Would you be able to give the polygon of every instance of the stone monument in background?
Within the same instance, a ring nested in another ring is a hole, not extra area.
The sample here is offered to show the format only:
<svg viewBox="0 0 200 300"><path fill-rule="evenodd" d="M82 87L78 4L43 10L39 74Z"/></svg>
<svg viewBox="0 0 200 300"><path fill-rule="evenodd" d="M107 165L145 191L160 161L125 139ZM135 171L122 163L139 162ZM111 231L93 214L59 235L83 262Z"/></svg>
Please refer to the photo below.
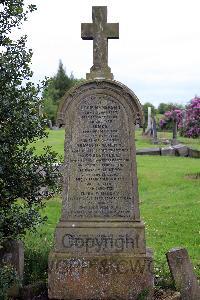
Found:
<svg viewBox="0 0 200 300"><path fill-rule="evenodd" d="M145 131L145 135L147 135L152 136L152 131L153 133L152 126L153 128L152 120L151 111L151 107L148 107L148 118L147 127Z"/></svg>
<svg viewBox="0 0 200 300"><path fill-rule="evenodd" d="M129 299L151 299L153 287L152 252L146 248L144 225L140 218L134 133L135 122L139 115L142 120L142 110L138 99L131 90L122 84L113 80L113 76L108 65L108 38L119 38L118 24L107 23L107 7L92 7L93 24L82 24L82 39L93 39L93 65L86 81L72 89L65 95L59 109L58 122L65 125L65 156L63 172L63 194L62 215L59 223L56 228L54 249L49 256L49 299Z"/></svg>

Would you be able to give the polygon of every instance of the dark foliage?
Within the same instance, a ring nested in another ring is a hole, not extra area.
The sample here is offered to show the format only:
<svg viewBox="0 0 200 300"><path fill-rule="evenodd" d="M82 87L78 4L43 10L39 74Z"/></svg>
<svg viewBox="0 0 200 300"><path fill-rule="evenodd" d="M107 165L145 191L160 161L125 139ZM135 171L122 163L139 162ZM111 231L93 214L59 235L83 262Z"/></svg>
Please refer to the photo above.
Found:
<svg viewBox="0 0 200 300"><path fill-rule="evenodd" d="M7 0L1 1L0 14L0 21L1 25L0 30L0 246L8 239L16 238L20 235L25 233L27 229L32 229L42 221L39 210L43 205L42 200L49 195L42 192L44 187L48 187L48 190L54 193L57 187L57 178L58 174L54 172L54 164L57 158L56 153L52 152L50 148L46 148L43 155L38 156L30 145L37 139L42 138L46 136L45 128L46 124L40 113L42 103L38 95L41 87L35 85L30 81L32 74L29 65L31 61L32 51L26 48L26 35L17 40L11 39L11 34L13 29L19 28L23 21L27 20L27 13L36 10L35 6L29 5L26 10L23 0Z"/></svg>

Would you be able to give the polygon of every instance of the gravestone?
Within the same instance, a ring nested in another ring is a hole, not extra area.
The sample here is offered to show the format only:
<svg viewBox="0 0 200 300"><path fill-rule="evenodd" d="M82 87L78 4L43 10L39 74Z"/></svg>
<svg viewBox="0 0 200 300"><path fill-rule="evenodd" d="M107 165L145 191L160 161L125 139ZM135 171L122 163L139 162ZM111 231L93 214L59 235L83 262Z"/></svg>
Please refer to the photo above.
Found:
<svg viewBox="0 0 200 300"><path fill-rule="evenodd" d="M153 127L152 125L153 129L153 142L154 144L158 144L157 131L157 127L156 120L155 116L152 118L153 120L152 124L153 122Z"/></svg>
<svg viewBox="0 0 200 300"><path fill-rule="evenodd" d="M20 241L19 241L12 240L7 242L5 246L2 248L0 248L0 268L2 264L3 265L9 265L13 267L17 274L18 280L19 278L19 283L14 285L10 288L8 292L9 296L16 297L19 295L19 289L20 285L23 280L24 270L24 247L22 242Z"/></svg>
<svg viewBox="0 0 200 300"><path fill-rule="evenodd" d="M182 124L183 130L185 130L186 124L187 114L186 110L183 110L182 113Z"/></svg>
<svg viewBox="0 0 200 300"><path fill-rule="evenodd" d="M175 156L175 151L174 147L170 146L169 147L161 148L161 155L164 156Z"/></svg>
<svg viewBox="0 0 200 300"><path fill-rule="evenodd" d="M187 250L184 248L176 248L167 252L166 257L167 255L167 259L171 274L175 283L177 290L180 291L182 300L199 300L200 298L200 287L198 283L198 281L194 273L194 270L189 257Z"/></svg>
<svg viewBox="0 0 200 300"><path fill-rule="evenodd" d="M177 143L177 132L178 126L177 121L178 120L174 119L173 124L173 134L172 141L172 145L176 145Z"/></svg>
<svg viewBox="0 0 200 300"><path fill-rule="evenodd" d="M148 125L147 129L151 129L151 107L148 107Z"/></svg>
<svg viewBox="0 0 200 300"><path fill-rule="evenodd" d="M118 37L118 24L107 24L107 7L93 7L93 24L82 24L82 39L94 38L94 48L93 65L88 80L73 88L65 95L59 109L58 123L65 126L65 158L63 170L63 195L62 214L55 233L55 246L49 257L49 299L129 299L151 299L153 286L152 252L146 248L144 223L140 220L138 189L136 165L136 155L134 135L134 126L139 114L142 120L142 110L138 99L131 90L122 84L111 79L113 75L107 64L107 38Z"/></svg>
<svg viewBox="0 0 200 300"><path fill-rule="evenodd" d="M147 127L145 131L145 134L151 136L152 134L152 122L151 111L151 107L148 107L148 120Z"/></svg>

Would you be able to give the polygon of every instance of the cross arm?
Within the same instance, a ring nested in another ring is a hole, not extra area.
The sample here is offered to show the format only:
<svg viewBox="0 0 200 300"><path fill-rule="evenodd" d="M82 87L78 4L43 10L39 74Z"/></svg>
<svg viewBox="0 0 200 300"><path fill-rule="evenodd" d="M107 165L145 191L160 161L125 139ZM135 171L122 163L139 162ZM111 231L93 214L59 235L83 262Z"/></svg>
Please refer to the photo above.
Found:
<svg viewBox="0 0 200 300"><path fill-rule="evenodd" d="M94 36L94 27L92 23L82 23L81 26L81 38L84 40L93 40Z"/></svg>
<svg viewBox="0 0 200 300"><path fill-rule="evenodd" d="M119 39L119 23L107 23L109 24L105 24L106 28L106 33L108 38L111 39Z"/></svg>

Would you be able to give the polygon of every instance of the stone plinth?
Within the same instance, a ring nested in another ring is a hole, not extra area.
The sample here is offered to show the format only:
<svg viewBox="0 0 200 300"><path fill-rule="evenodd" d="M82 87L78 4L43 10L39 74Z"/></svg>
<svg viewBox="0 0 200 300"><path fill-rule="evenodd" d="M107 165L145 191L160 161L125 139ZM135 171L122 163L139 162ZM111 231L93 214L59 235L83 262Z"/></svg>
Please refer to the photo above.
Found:
<svg viewBox="0 0 200 300"><path fill-rule="evenodd" d="M90 255L72 256L71 254L59 253L53 252L49 258L49 267L50 271L49 282L49 297L55 299L108 299L131 299L136 300L140 296L146 296L142 299L152 299L153 274L152 257L150 253L142 255L121 254L103 255Z"/></svg>

